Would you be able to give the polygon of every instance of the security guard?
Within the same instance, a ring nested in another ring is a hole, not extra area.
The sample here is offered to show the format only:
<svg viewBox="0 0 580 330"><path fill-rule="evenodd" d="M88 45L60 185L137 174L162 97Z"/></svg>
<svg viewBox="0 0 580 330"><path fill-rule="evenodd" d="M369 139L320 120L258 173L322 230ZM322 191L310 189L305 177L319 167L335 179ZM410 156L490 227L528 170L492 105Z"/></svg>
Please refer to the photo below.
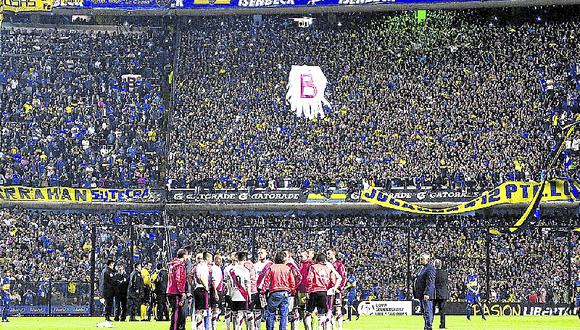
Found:
<svg viewBox="0 0 580 330"><path fill-rule="evenodd" d="M141 274L143 279L144 287L144 295L140 311L141 317L141 321L151 321L151 305L152 285L150 273L152 266L151 262L147 262L141 271Z"/></svg>
<svg viewBox="0 0 580 330"><path fill-rule="evenodd" d="M144 284L143 279L141 274L142 268L140 264L136 264L134 269L130 276L129 284L127 292L128 302L129 321L137 321L135 317L138 313L141 305L144 298Z"/></svg>

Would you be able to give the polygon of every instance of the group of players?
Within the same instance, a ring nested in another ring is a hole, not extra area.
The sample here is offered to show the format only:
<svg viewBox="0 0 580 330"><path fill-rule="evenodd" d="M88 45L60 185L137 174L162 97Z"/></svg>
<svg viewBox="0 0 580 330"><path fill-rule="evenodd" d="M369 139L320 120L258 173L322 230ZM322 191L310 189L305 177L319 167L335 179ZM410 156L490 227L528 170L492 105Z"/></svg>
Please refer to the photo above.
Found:
<svg viewBox="0 0 580 330"><path fill-rule="evenodd" d="M337 252L333 249L317 254L311 249L300 252L299 261L295 260L289 251L280 251L275 254L273 262L269 259L268 252L264 249L257 250L256 262L252 262L247 252L235 252L224 258L218 255L214 256L207 252L196 254L194 261L189 245L178 252L178 257L170 263L169 293L172 310L171 329L185 329L185 316L191 316L196 330L215 330L220 314L225 315L226 329L231 330L240 330L245 323L247 330L259 330L264 319L268 329L273 329L276 315L280 318L280 329L285 329L289 323L292 330L298 329L301 321L307 330L314 329L313 314L317 314L319 330L327 330L331 328L342 330L342 301L347 278L345 265L337 257ZM178 267L185 267L185 292L171 291L178 286L173 282L181 280ZM186 301L180 300L181 295Z"/></svg>

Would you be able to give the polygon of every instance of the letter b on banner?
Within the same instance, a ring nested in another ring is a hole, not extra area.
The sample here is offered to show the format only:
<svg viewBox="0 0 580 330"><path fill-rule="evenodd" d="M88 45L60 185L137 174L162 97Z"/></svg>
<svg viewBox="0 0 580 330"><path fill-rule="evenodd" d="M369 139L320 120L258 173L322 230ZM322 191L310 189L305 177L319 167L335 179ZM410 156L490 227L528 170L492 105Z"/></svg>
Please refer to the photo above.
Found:
<svg viewBox="0 0 580 330"><path fill-rule="evenodd" d="M316 97L317 93L317 89L314 83L312 74L308 73L309 74L301 74L300 78L301 82L301 98L312 98Z"/></svg>
<svg viewBox="0 0 580 330"><path fill-rule="evenodd" d="M297 117L304 117L309 119L313 119L319 117L324 119L324 106L330 108L331 106L324 94L328 83L326 78L321 70L319 66L293 66L289 74L286 98L290 106L292 111L296 113Z"/></svg>

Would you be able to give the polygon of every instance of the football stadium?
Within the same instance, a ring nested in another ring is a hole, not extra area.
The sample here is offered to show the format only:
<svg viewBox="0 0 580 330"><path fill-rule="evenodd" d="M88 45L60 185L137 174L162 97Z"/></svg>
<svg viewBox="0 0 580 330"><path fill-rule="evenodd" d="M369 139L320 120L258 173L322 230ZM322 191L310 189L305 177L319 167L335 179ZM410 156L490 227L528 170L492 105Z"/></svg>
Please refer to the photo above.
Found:
<svg viewBox="0 0 580 330"><path fill-rule="evenodd" d="M269 330L492 329L580 329L580 0L1 0L0 9L0 329Z"/></svg>

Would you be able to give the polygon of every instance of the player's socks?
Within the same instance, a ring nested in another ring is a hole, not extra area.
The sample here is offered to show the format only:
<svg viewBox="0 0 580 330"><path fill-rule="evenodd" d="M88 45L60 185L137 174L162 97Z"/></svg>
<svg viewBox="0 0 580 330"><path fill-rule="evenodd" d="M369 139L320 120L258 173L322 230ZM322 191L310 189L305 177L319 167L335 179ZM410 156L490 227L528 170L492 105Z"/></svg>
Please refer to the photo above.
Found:
<svg viewBox="0 0 580 330"><path fill-rule="evenodd" d="M217 315L217 311L213 313L212 314L211 325L211 329L213 330L217 330L217 323L219 315L218 313Z"/></svg>
<svg viewBox="0 0 580 330"><path fill-rule="evenodd" d="M313 330L312 323L312 319L311 315L306 315L304 319L304 323L305 327L306 330Z"/></svg>
<svg viewBox="0 0 580 330"><path fill-rule="evenodd" d="M478 303L478 308L479 306L482 315L482 319L485 320L486 320L485 313L483 307L481 303Z"/></svg>
<svg viewBox="0 0 580 330"><path fill-rule="evenodd" d="M343 328L343 317L342 312L338 312L336 318L337 329L340 330L344 329Z"/></svg>
<svg viewBox="0 0 580 330"><path fill-rule="evenodd" d="M232 314L231 310L226 310L225 313L224 317L225 319L226 330L231 330L230 325Z"/></svg>
<svg viewBox="0 0 580 330"><path fill-rule="evenodd" d="M204 319L203 317L204 323L204 327L206 330L211 329L211 310L204 310L203 315Z"/></svg>
<svg viewBox="0 0 580 330"><path fill-rule="evenodd" d="M291 330L297 330L299 329L300 319L295 319L291 324Z"/></svg>
<svg viewBox="0 0 580 330"><path fill-rule="evenodd" d="M247 330L260 329L255 327L254 313L251 311L249 311L245 313L246 322Z"/></svg>
<svg viewBox="0 0 580 330"><path fill-rule="evenodd" d="M142 304L140 307L140 318L142 321L146 319L147 307L146 305Z"/></svg>
<svg viewBox="0 0 580 330"><path fill-rule="evenodd" d="M196 311L195 318L195 324L196 330L205 330L204 320L204 316L201 311Z"/></svg>
<svg viewBox="0 0 580 330"><path fill-rule="evenodd" d="M243 312L235 311L234 310L231 314L231 319L232 329L235 330L240 330L242 329L242 325L244 321L244 317Z"/></svg>
<svg viewBox="0 0 580 330"><path fill-rule="evenodd" d="M257 329L261 329L262 315L262 310L260 309L258 309L254 311L254 324L255 322L254 328Z"/></svg>
<svg viewBox="0 0 580 330"><path fill-rule="evenodd" d="M471 306L469 303L466 308L466 315L468 320L470 320L471 314Z"/></svg>
<svg viewBox="0 0 580 330"><path fill-rule="evenodd" d="M334 328L334 324L335 324L333 316L332 311L329 310L327 313L326 317L326 321L329 325L329 329L333 330Z"/></svg>
<svg viewBox="0 0 580 330"><path fill-rule="evenodd" d="M320 315L318 319L318 329L321 330L328 330L327 325L327 319L325 315Z"/></svg>

